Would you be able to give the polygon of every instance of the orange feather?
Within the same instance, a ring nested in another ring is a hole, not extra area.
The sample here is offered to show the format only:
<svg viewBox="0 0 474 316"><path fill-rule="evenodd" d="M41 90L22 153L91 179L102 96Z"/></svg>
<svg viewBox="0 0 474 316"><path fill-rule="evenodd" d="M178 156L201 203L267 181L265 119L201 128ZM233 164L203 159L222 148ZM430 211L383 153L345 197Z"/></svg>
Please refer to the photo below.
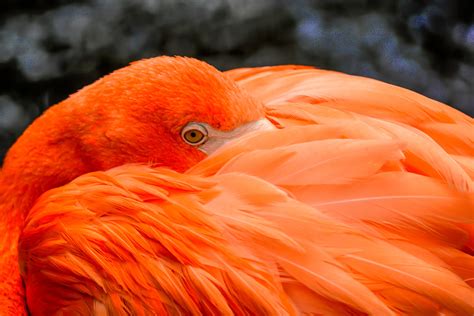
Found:
<svg viewBox="0 0 474 316"><path fill-rule="evenodd" d="M161 57L135 63L102 79L55 106L33 124L10 151L0 175L0 229L6 231L0 245L0 276L8 281L0 285L0 315L26 314L26 306L32 315L78 314L83 315L190 315L306 315L402 315L425 314L469 315L474 313L474 276L473 137L474 120L450 107L407 90L369 79L301 66L283 66L237 69L223 74L206 64L192 59ZM190 122L214 129L209 138L234 134L239 127L265 117L277 128L250 132L229 142L220 140L220 149L206 157L202 148L183 141L180 130Z"/></svg>

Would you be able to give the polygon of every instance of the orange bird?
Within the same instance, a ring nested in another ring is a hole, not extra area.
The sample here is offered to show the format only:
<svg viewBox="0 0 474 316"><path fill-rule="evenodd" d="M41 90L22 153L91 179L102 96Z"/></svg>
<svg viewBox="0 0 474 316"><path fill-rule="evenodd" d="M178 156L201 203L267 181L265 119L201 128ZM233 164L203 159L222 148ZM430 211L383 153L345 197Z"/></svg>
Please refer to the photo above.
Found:
<svg viewBox="0 0 474 316"><path fill-rule="evenodd" d="M189 58L160 57L136 62L101 79L49 109L29 127L9 151L0 174L0 315L131 315L472 315L474 311L473 205L474 151L474 120L445 105L404 89L374 80L301 66L284 66L238 69L223 73L203 62Z"/></svg>

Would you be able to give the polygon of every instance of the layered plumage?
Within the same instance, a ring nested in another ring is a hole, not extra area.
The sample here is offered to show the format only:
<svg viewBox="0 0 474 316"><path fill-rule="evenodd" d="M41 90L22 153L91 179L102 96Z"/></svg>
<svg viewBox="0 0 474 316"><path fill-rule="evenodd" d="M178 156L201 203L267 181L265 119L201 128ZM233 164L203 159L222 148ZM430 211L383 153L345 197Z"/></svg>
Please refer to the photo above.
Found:
<svg viewBox="0 0 474 316"><path fill-rule="evenodd" d="M20 261L28 307L33 315L71 314L122 315L176 314L297 315L357 315L436 314L469 315L474 313L474 267L472 229L474 223L473 202L474 120L447 106L409 91L373 80L299 66L281 66L233 70L222 75L227 99L240 100L248 109L255 105L255 117L250 110L224 130L261 117L260 102L264 105L266 116L277 128L245 135L227 144L206 158L196 155L195 165L183 173L147 165L128 164L108 170L86 174L61 187L47 191L28 211L20 242ZM178 69L183 64L202 73L208 66L179 59L165 59ZM198 110L180 123L202 120L218 128L217 123L203 117ZM170 167L179 171L183 170L178 153ZM124 155L116 159L130 162L144 162ZM204 81L199 84L206 94L213 93ZM228 83L229 78L236 81L242 90ZM206 110L220 113L220 106ZM194 97L200 103L206 98ZM87 89L79 93L87 96Z"/></svg>

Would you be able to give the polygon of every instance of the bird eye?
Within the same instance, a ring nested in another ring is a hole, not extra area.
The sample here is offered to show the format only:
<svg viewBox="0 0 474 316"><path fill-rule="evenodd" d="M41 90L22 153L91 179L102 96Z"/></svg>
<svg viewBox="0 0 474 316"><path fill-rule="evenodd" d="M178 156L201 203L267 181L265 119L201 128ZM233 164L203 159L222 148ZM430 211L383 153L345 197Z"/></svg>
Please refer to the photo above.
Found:
<svg viewBox="0 0 474 316"><path fill-rule="evenodd" d="M208 133L206 129L206 128L199 124L193 123L191 123L186 126L182 129L181 135L182 139L187 143L193 146L197 146L202 144L206 142L208 137Z"/></svg>

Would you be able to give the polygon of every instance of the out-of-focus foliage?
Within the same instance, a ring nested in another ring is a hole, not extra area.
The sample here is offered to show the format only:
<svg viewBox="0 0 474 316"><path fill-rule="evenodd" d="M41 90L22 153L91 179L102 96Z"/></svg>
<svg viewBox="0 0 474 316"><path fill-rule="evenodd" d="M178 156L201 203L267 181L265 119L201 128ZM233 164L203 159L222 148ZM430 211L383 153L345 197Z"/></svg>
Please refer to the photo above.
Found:
<svg viewBox="0 0 474 316"><path fill-rule="evenodd" d="M134 60L163 54L194 56L205 60L222 69L245 66L283 64L306 64L375 78L409 88L454 106L472 115L474 111L474 1L468 0L258 0L101 0L76 1L55 0L1 0L0 8L0 158L27 124L49 106L103 75Z"/></svg>

